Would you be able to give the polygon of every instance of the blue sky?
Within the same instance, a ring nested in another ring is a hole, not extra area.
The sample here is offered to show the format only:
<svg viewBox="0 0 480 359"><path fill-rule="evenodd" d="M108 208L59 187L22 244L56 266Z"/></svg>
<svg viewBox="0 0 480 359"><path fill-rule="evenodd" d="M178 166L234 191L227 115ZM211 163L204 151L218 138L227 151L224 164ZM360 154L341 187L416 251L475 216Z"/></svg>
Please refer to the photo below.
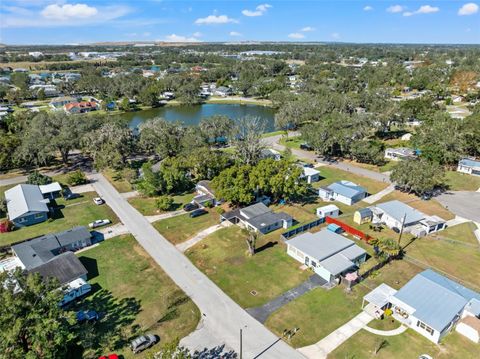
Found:
<svg viewBox="0 0 480 359"><path fill-rule="evenodd" d="M393 43L480 43L480 1L379 1L347 0L327 1L320 0L300 1L287 0L279 1L245 1L226 0L222 1L114 0L0 0L0 42L10 44L59 44L88 43L101 41L310 41L374 42Z"/></svg>

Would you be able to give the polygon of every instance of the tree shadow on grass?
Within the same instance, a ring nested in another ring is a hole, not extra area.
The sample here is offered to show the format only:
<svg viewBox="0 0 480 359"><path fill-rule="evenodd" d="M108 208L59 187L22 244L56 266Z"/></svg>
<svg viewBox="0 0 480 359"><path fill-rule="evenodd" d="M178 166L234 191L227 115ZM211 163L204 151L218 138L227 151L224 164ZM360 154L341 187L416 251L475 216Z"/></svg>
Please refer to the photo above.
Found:
<svg viewBox="0 0 480 359"><path fill-rule="evenodd" d="M270 241L265 244L255 249L255 253L257 254L265 250L272 248L279 243L277 242L279 241Z"/></svg>

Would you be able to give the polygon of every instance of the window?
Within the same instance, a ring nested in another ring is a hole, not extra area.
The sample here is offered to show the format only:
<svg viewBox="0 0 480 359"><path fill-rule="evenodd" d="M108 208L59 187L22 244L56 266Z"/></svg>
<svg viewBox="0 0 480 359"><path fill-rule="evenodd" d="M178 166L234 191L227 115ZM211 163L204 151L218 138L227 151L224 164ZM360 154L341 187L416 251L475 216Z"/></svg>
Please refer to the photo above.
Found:
<svg viewBox="0 0 480 359"><path fill-rule="evenodd" d="M305 265L309 265L309 257L306 256L305 259Z"/></svg>
<svg viewBox="0 0 480 359"><path fill-rule="evenodd" d="M26 222L26 218L25 217L21 217L17 219L17 222L21 223Z"/></svg>
<svg viewBox="0 0 480 359"><path fill-rule="evenodd" d="M428 333L433 336L434 332L434 329L428 326L424 323L420 321L417 321L417 327L419 327L426 331Z"/></svg>
<svg viewBox="0 0 480 359"><path fill-rule="evenodd" d="M313 267L316 267L317 266L316 262L312 260L311 262L311 266Z"/></svg>
<svg viewBox="0 0 480 359"><path fill-rule="evenodd" d="M44 214L42 213L36 213L34 217L36 219L43 218Z"/></svg>

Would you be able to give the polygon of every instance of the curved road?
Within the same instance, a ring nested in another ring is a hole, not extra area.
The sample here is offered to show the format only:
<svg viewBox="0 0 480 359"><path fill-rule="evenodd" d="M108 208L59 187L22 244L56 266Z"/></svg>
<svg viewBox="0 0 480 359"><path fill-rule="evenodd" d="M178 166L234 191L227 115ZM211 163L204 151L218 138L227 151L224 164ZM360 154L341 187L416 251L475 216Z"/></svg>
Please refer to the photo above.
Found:
<svg viewBox="0 0 480 359"><path fill-rule="evenodd" d="M202 348L212 344L212 337L216 345L224 344L238 352L239 348L239 329L243 328L243 354L245 359L259 358L272 359L303 359L303 355L282 341L251 316L223 292L206 276L193 265L188 259L160 234L155 229L148 220L130 205L101 174L93 174L89 176L97 193L102 196L139 243L185 293L190 296L203 314L201 328L192 334L187 346L196 349Z"/></svg>

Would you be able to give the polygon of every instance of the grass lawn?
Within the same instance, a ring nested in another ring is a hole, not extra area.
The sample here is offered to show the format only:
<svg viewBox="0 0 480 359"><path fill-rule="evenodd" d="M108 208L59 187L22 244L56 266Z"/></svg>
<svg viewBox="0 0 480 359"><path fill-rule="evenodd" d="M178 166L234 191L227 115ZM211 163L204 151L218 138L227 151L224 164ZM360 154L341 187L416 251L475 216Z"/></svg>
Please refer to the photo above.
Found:
<svg viewBox="0 0 480 359"><path fill-rule="evenodd" d="M92 199L98 196L96 192L88 192L81 195L80 197L66 202L63 198L58 198L56 202L60 209L56 211L53 220L37 224L19 229L12 232L4 233L0 234L0 245L5 245L45 234L66 230L79 225L87 225L91 222L98 219L109 219L114 223L118 222L118 219L112 210L106 204L99 206L94 204Z"/></svg>
<svg viewBox="0 0 480 359"><path fill-rule="evenodd" d="M121 173L112 169L106 169L102 171L102 173L113 186L121 193L123 193L133 191L133 187L132 186L129 182L122 178Z"/></svg>
<svg viewBox="0 0 480 359"><path fill-rule="evenodd" d="M266 322L266 326L276 334L281 336L284 330L296 327L300 329L295 336L293 336L289 344L296 348L313 344L325 337L333 331L347 322L361 312L361 305L363 296L368 292L365 287L357 286L349 293L345 292L344 287L336 287L328 291L322 288L318 288L311 291L284 306L272 314Z"/></svg>
<svg viewBox="0 0 480 359"><path fill-rule="evenodd" d="M285 133L285 131L281 130L277 131L275 131L262 134L262 138L266 138L275 136L280 135L284 135Z"/></svg>
<svg viewBox="0 0 480 359"><path fill-rule="evenodd" d="M288 138L284 137L281 138L279 142L282 145L292 149L300 149L300 145L304 143L305 142L302 138L301 136L296 136L292 137L290 135Z"/></svg>
<svg viewBox="0 0 480 359"><path fill-rule="evenodd" d="M294 220L300 223L303 223L315 220L317 217L315 212L317 207L321 207L317 203L313 204L309 204L291 203L293 204L279 205L274 205L269 207L275 212L284 212L288 214L294 218Z"/></svg>
<svg viewBox="0 0 480 359"><path fill-rule="evenodd" d="M362 163L354 161L346 160L344 159L342 162L350 164L354 166L361 167L370 170L378 172L385 172L390 171L399 163L395 161L387 161L384 165L380 166L375 165L371 164Z"/></svg>
<svg viewBox="0 0 480 359"><path fill-rule="evenodd" d="M399 328L401 325L401 323L397 321L390 316L383 319L375 319L368 324L369 327L375 329L388 331L389 330L393 330Z"/></svg>
<svg viewBox="0 0 480 359"><path fill-rule="evenodd" d="M385 202L393 200L398 200L405 203L414 208L428 215L436 215L446 220L452 219L456 216L446 209L438 202L434 199L426 200L422 200L418 197L412 194L405 193L398 191L393 191L379 200L376 204Z"/></svg>
<svg viewBox="0 0 480 359"><path fill-rule="evenodd" d="M477 246L480 245L474 233L477 228L473 222L467 222L461 224L450 227L438 233L432 234L432 237L436 237L442 239L448 239L463 242Z"/></svg>
<svg viewBox="0 0 480 359"><path fill-rule="evenodd" d="M404 260L396 260L387 264L379 270L375 272L362 282L359 286L364 286L370 290L372 290L382 283L384 283L398 290L417 274L423 271L423 268L408 261Z"/></svg>
<svg viewBox="0 0 480 359"><path fill-rule="evenodd" d="M287 255L285 245L278 239L278 230L268 235L262 236L257 240L257 253L251 257L247 256L246 234L237 225L221 229L207 237L200 243L188 250L186 254L195 265L208 276L226 293L241 306L245 308L260 306L288 290L298 285L308 278L311 272L299 270L300 263ZM252 295L250 291L257 291L256 295Z"/></svg>
<svg viewBox="0 0 480 359"><path fill-rule="evenodd" d="M450 190L461 191L459 190L470 191L477 191L480 187L480 176L475 176L462 173L454 171L446 171L446 183L449 187Z"/></svg>
<svg viewBox="0 0 480 359"><path fill-rule="evenodd" d="M320 176L323 177L319 182L314 183L315 188L328 185L334 182L342 180L347 180L355 183L365 188L370 194L374 194L388 187L388 183L379 182L366 177L354 174L353 173L337 169L327 165L317 168L320 172Z"/></svg>
<svg viewBox="0 0 480 359"><path fill-rule="evenodd" d="M193 218L190 218L189 214L181 215L158 221L153 223L153 226L168 240L173 244L177 244L187 240L203 230L219 223L219 216L214 209L209 210L210 213Z"/></svg>
<svg viewBox="0 0 480 359"><path fill-rule="evenodd" d="M81 303L81 307L94 309L101 313L105 313L106 317L94 326L93 348L98 347L95 358L99 355L114 352L125 355L126 358L134 358L133 354L126 346L133 337L147 332L159 335L163 344L175 339L184 337L194 330L199 320L200 314L197 307L148 255L132 236L120 236L106 241L95 247L78 254L80 259L89 272L89 280L95 292L89 296ZM122 335L117 340L113 339L119 331ZM149 352L157 351L160 346L156 345Z"/></svg>
<svg viewBox="0 0 480 359"><path fill-rule="evenodd" d="M129 199L128 198L128 202L141 213L146 216L160 214L166 212L159 210L156 206L156 201L158 197L134 197ZM173 196L174 204L172 210L177 210L182 208L186 204L190 202L193 198L195 194L193 193L188 193L181 195Z"/></svg>

